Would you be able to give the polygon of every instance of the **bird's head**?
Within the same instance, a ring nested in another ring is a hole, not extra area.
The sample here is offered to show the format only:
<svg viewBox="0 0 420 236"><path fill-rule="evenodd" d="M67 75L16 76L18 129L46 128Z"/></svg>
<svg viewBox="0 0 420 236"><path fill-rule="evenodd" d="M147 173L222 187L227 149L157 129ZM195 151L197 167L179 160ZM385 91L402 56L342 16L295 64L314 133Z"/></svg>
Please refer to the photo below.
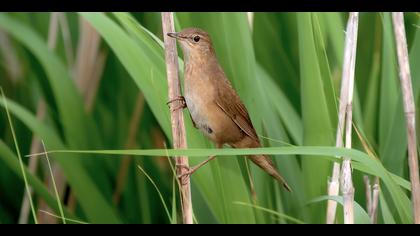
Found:
<svg viewBox="0 0 420 236"><path fill-rule="evenodd" d="M176 38L179 42L183 50L184 56L188 57L191 55L201 55L209 52L211 53L213 52L212 43L211 39L208 33L201 29L197 28L187 28L179 32L166 34L170 37Z"/></svg>

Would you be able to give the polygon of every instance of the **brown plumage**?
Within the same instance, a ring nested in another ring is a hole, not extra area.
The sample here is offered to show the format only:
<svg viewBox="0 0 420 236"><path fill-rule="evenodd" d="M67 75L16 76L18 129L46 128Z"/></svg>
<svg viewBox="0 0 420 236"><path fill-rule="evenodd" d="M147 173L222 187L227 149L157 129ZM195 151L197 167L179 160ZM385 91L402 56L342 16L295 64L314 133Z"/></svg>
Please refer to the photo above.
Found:
<svg viewBox="0 0 420 236"><path fill-rule="evenodd" d="M169 33L168 36L177 38L183 50L185 71L184 90L185 101L189 111L195 127L200 130L220 148L225 144L227 144L235 148L254 148L261 147L261 145L246 108L228 80L216 57L212 44L210 36L203 30L196 28L189 28L177 33ZM275 168L270 158L266 155L248 156L248 158L282 184L286 189L290 191L290 187ZM198 168L194 168L190 173L194 172Z"/></svg>

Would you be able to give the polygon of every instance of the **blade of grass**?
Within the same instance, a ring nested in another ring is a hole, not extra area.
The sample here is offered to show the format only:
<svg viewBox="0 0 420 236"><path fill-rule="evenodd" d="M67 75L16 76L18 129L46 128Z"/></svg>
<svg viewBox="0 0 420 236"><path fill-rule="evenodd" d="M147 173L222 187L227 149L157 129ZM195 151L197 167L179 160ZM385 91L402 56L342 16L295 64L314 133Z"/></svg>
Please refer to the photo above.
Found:
<svg viewBox="0 0 420 236"><path fill-rule="evenodd" d="M170 222L172 218L166 203L161 192L156 184L153 180L147 173L139 164L138 166L137 166L142 173L143 173L152 184L159 195L161 201L164 207L166 213L169 220Z"/></svg>
<svg viewBox="0 0 420 236"><path fill-rule="evenodd" d="M50 13L50 14L47 44L49 50L55 53L58 41L57 41L59 30L59 17L65 13L54 12ZM53 167L54 171L49 172L56 176L53 178L58 180L58 185L61 193L63 193L66 186L66 182L64 176L59 168L56 163L53 163ZM38 103L37 117L42 121L45 119L46 102L43 96ZM44 217L40 216L39 219L40 224L58 224L57 218ZM31 146L38 150L42 149L42 145L40 140L33 134L32 142ZM44 201L40 198L38 207L47 211L52 211ZM47 176L45 181L47 185L49 185L50 190L54 188L54 186L51 186L52 178ZM38 162L39 159L29 159L30 163L33 162ZM57 184L55 184L55 189L57 188ZM35 173L36 169L32 171ZM33 151L36 152L36 150Z"/></svg>
<svg viewBox="0 0 420 236"><path fill-rule="evenodd" d="M59 211L56 202L56 197L52 196L48 189L44 186L43 182L37 177L30 173L28 168L24 167L28 180L28 182L32 187L34 191L39 197L44 199L49 206L55 211ZM23 180L23 176L20 170L20 165L17 157L8 147L1 139L0 141L0 160L18 176ZM67 208L63 208L65 214L74 218L73 216Z"/></svg>
<svg viewBox="0 0 420 236"><path fill-rule="evenodd" d="M17 154L21 171L25 185L26 192L28 197L31 208L33 219L36 225L37 223L38 225L38 221L37 219L34 204L32 198L31 193L28 182L26 172L25 173L24 165L20 151L17 139L13 125L12 120L10 115L7 101L3 91L3 87L0 87L1 94L4 104L9 124L9 126L11 130Z"/></svg>
<svg viewBox="0 0 420 236"><path fill-rule="evenodd" d="M304 135L303 145L329 145L333 143L331 115L329 111L328 101L335 98L328 98L325 90L331 86L324 85L321 62L319 58L316 42L321 40L315 41L314 20L311 13L301 13L297 14L299 46L300 64L302 115ZM311 199L322 194L327 188L327 178L331 163L323 161L316 161L312 159L302 159L302 166L305 182L311 183L306 189L305 199ZM312 218L317 223L325 222L325 214L320 214L322 205L311 206Z"/></svg>
<svg viewBox="0 0 420 236"><path fill-rule="evenodd" d="M354 202L354 211L355 217L354 217L356 225L357 224L371 224L371 222L369 216L363 208L356 202ZM338 203L342 205L344 205L344 201L343 197L339 196L320 196L308 202L308 204L311 204L323 201L330 200L336 201Z"/></svg>
<svg viewBox="0 0 420 236"><path fill-rule="evenodd" d="M276 216L280 218L283 218L293 223L300 224L305 224L304 222L300 220L293 217L289 216L285 214L280 213L273 210L262 207L254 204L250 204L242 202L234 202L234 204L250 207Z"/></svg>
<svg viewBox="0 0 420 236"><path fill-rule="evenodd" d="M49 153L74 153L120 155L163 156L167 154L172 156L185 155L190 157L209 156L213 155L220 156L245 155L255 155L259 154L274 155L303 155L306 159L311 158L315 161L320 158L326 160L332 161L337 160L337 156L344 156L348 157L352 160L354 168L365 172L365 173L377 176L381 178L385 186L389 191L394 203L397 207L396 211L398 212L402 222L408 223L411 221L410 212L410 201L398 185L395 179L384 167L379 160L370 157L366 154L360 151L353 149L317 146L307 146L305 147L277 147L263 148L241 149L164 149L142 150L69 150L61 150L49 151Z"/></svg>
<svg viewBox="0 0 420 236"><path fill-rule="evenodd" d="M381 190L379 197L380 195L379 204L381 211L382 217L385 224L396 224L394 217L391 212L384 196L383 192Z"/></svg>
<svg viewBox="0 0 420 236"><path fill-rule="evenodd" d="M110 203L104 197L92 180L81 165L80 160L76 162L74 159L79 159L77 158L69 158L69 156L55 157L60 164L66 177L67 177L71 185L81 200L80 204L82 208L91 222L98 222L119 223L120 221L117 213ZM62 143L60 138L51 127L46 126L28 111L11 100L6 99L9 106L10 112L14 115L43 140L50 149L57 148L64 149L68 148ZM3 99L0 103L1 106L4 106ZM82 191L85 189L89 189L89 191ZM100 213L97 209L101 209Z"/></svg>
<svg viewBox="0 0 420 236"><path fill-rule="evenodd" d="M58 207L59 209L60 214L63 224L66 224L66 222L63 210L60 199L61 199L59 195L55 181L54 175L51 166L50 161L48 155L48 154L46 151L45 145L43 141L42 140L42 145L45 153L45 157L47 161L48 166L51 177L52 182L54 191L55 193L56 198Z"/></svg>
<svg viewBox="0 0 420 236"><path fill-rule="evenodd" d="M57 55L48 50L47 46L40 36L31 28L14 19L6 14L0 14L0 27L8 32L34 55L43 67L51 86L55 101L57 105L60 119L64 132L65 139L69 147L77 148L98 147L101 139L91 116L86 116L83 107L82 99L69 75L67 70L60 60ZM106 176L106 172L93 168L100 166L102 162L97 161L94 163L89 160L83 160L79 159L67 160L63 157L59 162L69 182L84 208L85 213L89 216L89 220L93 222L119 222L117 214L110 203L106 199L103 195L112 196L111 185ZM44 132L49 129L44 135L48 135L49 139L36 132L45 142L49 148L63 148L64 146L59 136L55 134L51 136L48 132L51 132L51 128L37 129ZM23 122L32 130L40 127L35 126L43 125L26 112L20 113L29 123ZM108 212L106 214L95 211L96 206ZM89 192L83 191L90 188Z"/></svg>
<svg viewBox="0 0 420 236"><path fill-rule="evenodd" d="M19 218L19 224L26 224L28 217L30 208L28 196L25 193L24 197ZM38 119L42 120L45 116L46 105L44 100L42 100L38 102L37 110L37 114L36 115ZM40 144L38 138L34 136L32 136L31 146L30 149L30 153L34 153L42 151L41 150ZM29 169L33 175L36 171L38 166L38 160L40 159L30 159L29 162ZM32 187L30 193L32 194Z"/></svg>
<svg viewBox="0 0 420 236"><path fill-rule="evenodd" d="M61 219L65 221L66 221L79 224L89 224L89 223L73 219L67 218L63 218L63 216L59 216L54 214L47 211L41 210L38 211L41 212L53 217Z"/></svg>

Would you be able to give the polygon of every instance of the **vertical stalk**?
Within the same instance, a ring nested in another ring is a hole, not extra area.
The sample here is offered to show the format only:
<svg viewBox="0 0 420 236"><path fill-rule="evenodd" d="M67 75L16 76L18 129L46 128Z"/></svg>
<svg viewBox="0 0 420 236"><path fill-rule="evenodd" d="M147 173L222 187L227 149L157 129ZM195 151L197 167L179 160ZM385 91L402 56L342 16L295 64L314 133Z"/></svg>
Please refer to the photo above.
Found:
<svg viewBox="0 0 420 236"><path fill-rule="evenodd" d="M357 40L358 20L358 13L350 13L346 31L345 48L343 70L340 95L339 110L338 124L336 136L336 147L343 147L343 133L344 127L346 132L345 143L346 148L351 148L352 107L354 80ZM341 168L339 163L334 163L332 176L331 180L328 184L328 196L337 196L340 188L339 182L340 174L341 171L341 185L344 201L344 223L354 223L353 208L354 191L352 182L350 160L344 156ZM337 204L335 201L328 201L327 210L327 224L333 224L335 220Z"/></svg>
<svg viewBox="0 0 420 236"><path fill-rule="evenodd" d="M175 32L174 28L173 13L169 12L162 12L162 26L165 49L165 55L167 70L169 96L169 100L173 100L181 96L181 90L178 69L178 58L176 45L176 41L168 36L167 33L171 32ZM171 109L171 120L173 141L173 145L175 149L183 148L187 148L183 113L181 109ZM183 217L183 224L193 224L191 195L190 184L190 179L187 175L187 178L183 179L180 184L182 213ZM187 171L187 169L181 167L188 167L188 158L185 156L176 157L177 170L177 174L181 175ZM181 105L179 100L170 105Z"/></svg>
<svg viewBox="0 0 420 236"><path fill-rule="evenodd" d="M379 186L379 178L377 177L375 177L375 182L372 188L372 202L371 207L369 210L369 215L373 224L376 224L377 222L377 213L379 198L380 189Z"/></svg>
<svg viewBox="0 0 420 236"><path fill-rule="evenodd" d="M415 116L415 108L409 63L406 36L404 24L404 17L402 12L392 12L392 18L394 29L394 34L397 48L397 52L399 69L399 74L402 92L406 122L408 146L408 159L412 192L412 201L413 205L414 221L416 224L420 224L420 192L419 171L417 151Z"/></svg>
<svg viewBox="0 0 420 236"><path fill-rule="evenodd" d="M348 76L348 93L346 109L346 130L345 147L350 149L352 145L351 139L352 129L352 107L354 83L355 66L357 42L358 24L358 12L351 12L349 18L347 27L344 65L343 68L343 78ZM341 186L343 197L344 219L344 224L354 224L354 189L352 181L351 159L347 157L343 157L341 172Z"/></svg>
<svg viewBox="0 0 420 236"><path fill-rule="evenodd" d="M101 38L98 32L84 19L80 16L79 20L80 28L80 32L78 44L74 72L74 76L76 84L84 99L86 112L90 112L93 107L94 98L96 94L102 74L105 63L105 55L100 51Z"/></svg>
<svg viewBox="0 0 420 236"><path fill-rule="evenodd" d="M370 214L372 206L372 187L371 185L369 176L365 175L363 176L364 180L365 188L366 206L367 211L370 217Z"/></svg>
<svg viewBox="0 0 420 236"><path fill-rule="evenodd" d="M372 224L376 224L377 222L377 213L379 197L379 190L380 192L379 185L379 178L375 176L375 180L373 186L371 185L369 176L365 175L364 178L365 187L366 203L366 208Z"/></svg>
<svg viewBox="0 0 420 236"><path fill-rule="evenodd" d="M343 147L343 133L345 121L346 107L346 103L348 95L348 77L343 77L342 79L341 86L339 106L338 122L336 134L336 147ZM339 192L339 185L340 167L340 163L334 161L332 177L328 184L328 196L338 196ZM327 211L326 224L333 224L335 220L336 214L337 202L329 199L327 206Z"/></svg>

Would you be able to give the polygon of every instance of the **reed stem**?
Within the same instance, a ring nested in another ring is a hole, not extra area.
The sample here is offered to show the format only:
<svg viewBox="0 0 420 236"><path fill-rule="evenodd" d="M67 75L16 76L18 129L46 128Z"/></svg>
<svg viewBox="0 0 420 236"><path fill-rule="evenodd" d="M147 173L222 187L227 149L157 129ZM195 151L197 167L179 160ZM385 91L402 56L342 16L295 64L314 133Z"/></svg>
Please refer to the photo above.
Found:
<svg viewBox="0 0 420 236"><path fill-rule="evenodd" d="M165 55L167 70L169 96L169 100L171 101L181 96L181 90L178 69L179 69L178 62L178 58L176 45L176 41L168 36L167 33L171 32L175 32L174 26L173 13L169 12L162 12L162 25L165 49ZM173 142L174 149L187 148L186 135L184 123L184 119L182 109L171 109L171 119ZM180 189L181 193L181 201L183 221L184 224L192 224L193 222L192 208L190 184L190 180L189 176L185 176L185 178L180 181L181 185ZM188 169L183 167L189 167L187 156L180 156L176 158L177 170L177 174L182 176ZM170 105L177 106L181 106L180 101L175 102Z"/></svg>
<svg viewBox="0 0 420 236"><path fill-rule="evenodd" d="M412 191L412 201L413 205L414 221L416 224L420 224L420 190L419 171L416 133L415 114L415 106L410 71L406 36L404 24L404 17L402 12L393 12L392 17L395 40L396 41L400 80L402 92L404 109L406 119L406 123L408 146L408 162L409 166Z"/></svg>

